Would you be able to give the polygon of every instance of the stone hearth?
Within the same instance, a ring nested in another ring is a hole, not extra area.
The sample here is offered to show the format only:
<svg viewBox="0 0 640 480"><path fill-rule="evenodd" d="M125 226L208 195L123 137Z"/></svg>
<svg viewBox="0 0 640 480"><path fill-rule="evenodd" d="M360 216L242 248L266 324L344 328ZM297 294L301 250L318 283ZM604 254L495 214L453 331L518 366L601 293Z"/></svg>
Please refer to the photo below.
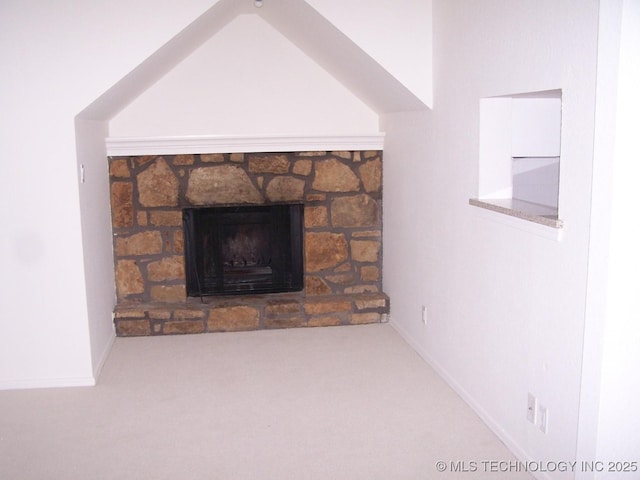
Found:
<svg viewBox="0 0 640 480"><path fill-rule="evenodd" d="M114 316L117 335L122 336L250 330L256 329L371 323L383 321L389 310L389 300L382 290L382 151L346 151L314 152L177 155L116 157L109 158L117 301ZM186 296L182 223L182 208L197 206L265 204L281 202L304 202L305 289L301 292L278 294L205 297L204 301Z"/></svg>

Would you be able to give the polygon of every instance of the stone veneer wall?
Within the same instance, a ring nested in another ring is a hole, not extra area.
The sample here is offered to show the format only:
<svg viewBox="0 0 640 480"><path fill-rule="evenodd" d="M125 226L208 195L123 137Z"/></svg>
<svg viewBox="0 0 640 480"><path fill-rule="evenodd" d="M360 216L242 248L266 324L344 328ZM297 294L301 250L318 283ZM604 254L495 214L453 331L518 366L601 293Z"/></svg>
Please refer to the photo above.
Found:
<svg viewBox="0 0 640 480"><path fill-rule="evenodd" d="M218 154L112 157L109 162L117 299L114 315L117 334L122 336L260 329L267 328L380 322L389 310L389 303L381 288L382 244L382 151L336 151L256 154ZM260 203L303 202L305 206L305 290L299 293L214 297L207 297L205 303L193 298L186 298L181 209L185 207Z"/></svg>

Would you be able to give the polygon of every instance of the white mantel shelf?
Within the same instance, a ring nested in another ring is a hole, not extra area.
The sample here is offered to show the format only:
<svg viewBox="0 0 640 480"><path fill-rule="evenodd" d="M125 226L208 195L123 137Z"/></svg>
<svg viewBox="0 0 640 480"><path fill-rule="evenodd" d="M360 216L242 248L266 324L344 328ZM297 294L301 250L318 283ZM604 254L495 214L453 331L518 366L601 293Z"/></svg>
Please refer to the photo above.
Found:
<svg viewBox="0 0 640 480"><path fill-rule="evenodd" d="M310 135L267 135L245 136L182 136L160 137L110 137L105 139L107 154L111 157L122 156L222 153L292 152L309 151L383 150L385 133L375 133L373 134L314 136Z"/></svg>

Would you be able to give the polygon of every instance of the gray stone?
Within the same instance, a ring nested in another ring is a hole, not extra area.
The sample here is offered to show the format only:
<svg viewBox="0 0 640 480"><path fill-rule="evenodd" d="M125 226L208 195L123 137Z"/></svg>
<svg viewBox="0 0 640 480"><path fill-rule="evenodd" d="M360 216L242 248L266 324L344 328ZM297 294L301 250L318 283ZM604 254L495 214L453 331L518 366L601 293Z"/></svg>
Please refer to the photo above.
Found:
<svg viewBox="0 0 640 480"><path fill-rule="evenodd" d="M296 201L303 201L305 183L304 180L286 176L279 176L272 179L267 186L266 191L266 195L269 201L275 202Z"/></svg>
<svg viewBox="0 0 640 480"><path fill-rule="evenodd" d="M217 166L199 168L192 171L189 178L186 196L190 203L196 205L228 204L235 203L264 203L264 198L252 183L244 170L240 167L232 165L221 165Z"/></svg>
<svg viewBox="0 0 640 480"><path fill-rule="evenodd" d="M365 193L360 195L345 197L340 197L333 200L331 206L331 219L333 227L354 227L377 226L379 222L379 207L377 201Z"/></svg>

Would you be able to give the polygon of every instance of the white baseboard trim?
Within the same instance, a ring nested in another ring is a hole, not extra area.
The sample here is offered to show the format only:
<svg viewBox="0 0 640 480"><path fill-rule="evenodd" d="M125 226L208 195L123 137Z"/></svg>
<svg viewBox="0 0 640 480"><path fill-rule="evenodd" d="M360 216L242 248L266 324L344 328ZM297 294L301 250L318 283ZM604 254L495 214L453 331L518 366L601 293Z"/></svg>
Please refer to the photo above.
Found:
<svg viewBox="0 0 640 480"><path fill-rule="evenodd" d="M474 399L445 369L426 352L422 346L415 341L401 325L393 321L392 316L389 323L394 329L418 354L425 362L431 366L442 379L459 395L490 429L522 463L535 462L535 460L529 457L513 438L504 431L500 426ZM552 480L550 476L543 472L529 472L538 480Z"/></svg>
<svg viewBox="0 0 640 480"><path fill-rule="evenodd" d="M30 389L53 388L76 387L82 387L95 386L96 382L95 377L91 376L92 377L77 377L55 378L48 378L44 379L40 378L24 379L0 381L0 390L19 390Z"/></svg>
<svg viewBox="0 0 640 480"><path fill-rule="evenodd" d="M100 376L103 367L110 353L116 338L114 331L110 337L103 350L99 358L97 363L94 365L93 370L94 384L96 384Z"/></svg>
<svg viewBox="0 0 640 480"><path fill-rule="evenodd" d="M108 156L165 155L215 153L243 153L276 152L356 150L383 150L385 133L375 133L373 134L339 135L287 135L221 136L211 135L189 136L145 137L110 137L105 140Z"/></svg>

